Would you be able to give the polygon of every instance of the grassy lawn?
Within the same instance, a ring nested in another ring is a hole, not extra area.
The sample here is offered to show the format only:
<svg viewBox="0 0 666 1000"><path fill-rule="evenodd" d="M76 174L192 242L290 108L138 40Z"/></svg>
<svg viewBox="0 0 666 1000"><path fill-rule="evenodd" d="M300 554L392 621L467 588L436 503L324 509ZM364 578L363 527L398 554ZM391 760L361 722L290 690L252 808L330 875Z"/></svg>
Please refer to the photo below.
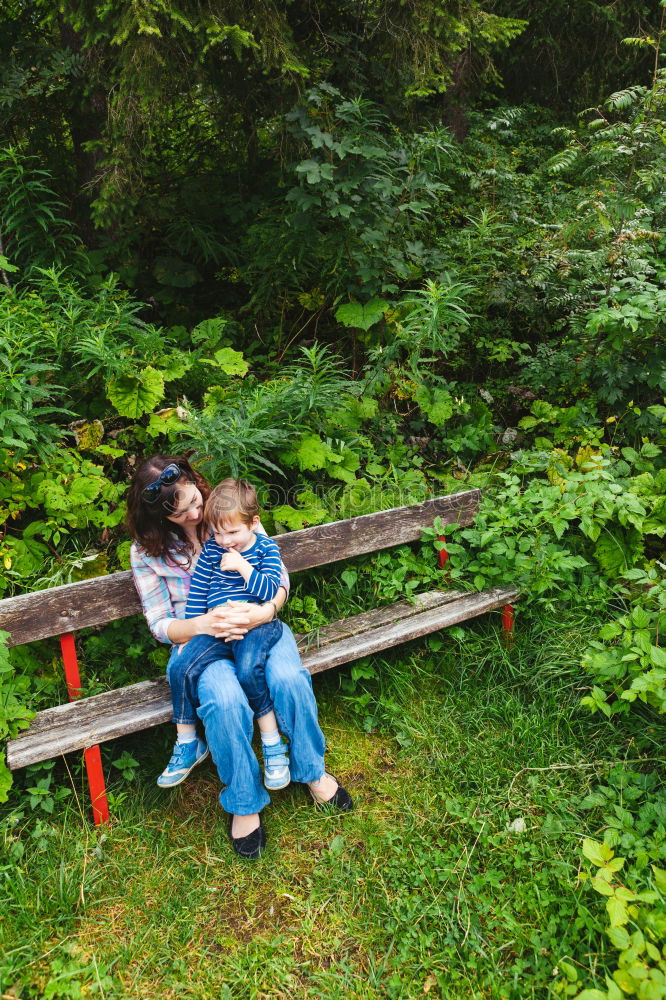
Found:
<svg viewBox="0 0 666 1000"><path fill-rule="evenodd" d="M112 824L97 831L89 823L80 773L74 772L75 792L48 814L19 818L14 833L26 846L18 864L7 855L2 866L0 992L4 997L211 998L510 998L547 997L554 970L563 957L585 968L587 952L599 952L599 905L593 893L575 887L580 835L594 833L574 804L603 777L621 752L611 726L586 717L577 707L578 653L587 631L585 621L538 621L520 632L511 652L501 646L494 621L490 619L430 643L409 645L374 663L377 675L343 694L340 671L316 680L322 723L330 744L329 766L356 798L357 810L346 817L316 812L301 786L277 794L265 817L270 844L260 863L244 863L231 852L214 767L207 762L178 790L160 793L153 781L168 753L171 727L150 731L104 750L108 762L127 749L140 763L134 782L116 781Z"/></svg>

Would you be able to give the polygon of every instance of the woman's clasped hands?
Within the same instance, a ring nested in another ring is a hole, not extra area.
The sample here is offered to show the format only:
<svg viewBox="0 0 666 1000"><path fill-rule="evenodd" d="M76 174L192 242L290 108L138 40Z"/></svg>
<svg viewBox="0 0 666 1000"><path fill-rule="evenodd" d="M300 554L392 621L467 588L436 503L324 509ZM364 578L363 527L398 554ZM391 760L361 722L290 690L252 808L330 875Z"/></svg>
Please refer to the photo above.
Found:
<svg viewBox="0 0 666 1000"><path fill-rule="evenodd" d="M197 619L197 634L208 635L228 641L242 638L253 627L271 620L274 615L274 609L272 605L247 604L242 602L229 601L224 605L212 609Z"/></svg>

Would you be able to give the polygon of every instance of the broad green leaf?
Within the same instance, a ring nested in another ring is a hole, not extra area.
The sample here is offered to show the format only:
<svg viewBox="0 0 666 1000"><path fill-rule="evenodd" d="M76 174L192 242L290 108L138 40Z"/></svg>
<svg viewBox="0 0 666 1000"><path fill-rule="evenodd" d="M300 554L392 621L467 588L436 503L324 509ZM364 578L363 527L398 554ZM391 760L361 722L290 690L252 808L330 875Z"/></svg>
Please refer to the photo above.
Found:
<svg viewBox="0 0 666 1000"><path fill-rule="evenodd" d="M203 321L196 326L192 331L190 335L192 343L204 345L209 348L213 348L219 343L225 329L229 322L226 318L220 317L215 317Z"/></svg>
<svg viewBox="0 0 666 1000"><path fill-rule="evenodd" d="M608 1000L608 995L606 991L601 991L594 988L588 988L577 994L574 1000Z"/></svg>
<svg viewBox="0 0 666 1000"><path fill-rule="evenodd" d="M303 436L294 452L297 459L299 467L302 471L309 470L313 471L325 468L333 453L331 448L316 434L308 434Z"/></svg>
<svg viewBox="0 0 666 1000"><path fill-rule="evenodd" d="M81 505L92 502L100 494L102 486L105 481L100 477L94 478L76 476L73 480L70 486L68 495L72 505Z"/></svg>
<svg viewBox="0 0 666 1000"><path fill-rule="evenodd" d="M640 985L638 992L638 1000L665 1000L666 996L666 987L663 982L658 982L650 980L644 980Z"/></svg>
<svg viewBox="0 0 666 1000"><path fill-rule="evenodd" d="M596 791L589 794L579 803L581 809L587 810L598 806L602 806L606 804L607 800L605 796L602 792Z"/></svg>
<svg viewBox="0 0 666 1000"><path fill-rule="evenodd" d="M163 357L160 361L160 371L165 382L172 381L180 378L192 367L193 361L181 352Z"/></svg>
<svg viewBox="0 0 666 1000"><path fill-rule="evenodd" d="M355 472L360 468L360 456L350 448L345 447L341 454L336 453L332 453L326 468L327 472L332 478L336 478L348 483L353 483L356 479Z"/></svg>
<svg viewBox="0 0 666 1000"><path fill-rule="evenodd" d="M614 639L621 635L623 630L621 625L617 622L611 622L603 626L600 630L599 634L600 638L609 641Z"/></svg>
<svg viewBox="0 0 666 1000"><path fill-rule="evenodd" d="M637 606L632 609L631 616L633 624L640 629L645 629L649 627L651 619L648 613L644 609L639 606Z"/></svg>
<svg viewBox="0 0 666 1000"><path fill-rule="evenodd" d="M322 507L306 506L298 509L288 505L281 505L273 508L271 512L275 520L284 525L291 530L298 530L311 525L316 525L321 523L326 520L327 514Z"/></svg>
<svg viewBox="0 0 666 1000"><path fill-rule="evenodd" d="M651 646L650 655L651 662L658 667L666 667L666 648L654 646Z"/></svg>
<svg viewBox="0 0 666 1000"><path fill-rule="evenodd" d="M666 896L666 870L660 868L655 865L651 865L655 880L655 883L659 891Z"/></svg>
<svg viewBox="0 0 666 1000"><path fill-rule="evenodd" d="M415 402L419 405L422 411L435 426L441 427L450 419L454 411L454 403L453 398L447 390L437 389L432 391L425 386L419 386L413 397Z"/></svg>
<svg viewBox="0 0 666 1000"><path fill-rule="evenodd" d="M148 365L139 375L129 376L121 376L110 380L107 389L108 397L120 415L136 419L147 413L151 413L164 396L164 382L160 373Z"/></svg>
<svg viewBox="0 0 666 1000"><path fill-rule="evenodd" d="M146 430L149 435L154 438L162 434L166 435L181 430L187 417L187 411L179 407L171 407L151 414Z"/></svg>
<svg viewBox="0 0 666 1000"><path fill-rule="evenodd" d="M614 971L612 975L614 980L624 993L631 994L635 994L636 983L631 975L624 969L619 969Z"/></svg>
<svg viewBox="0 0 666 1000"><path fill-rule="evenodd" d="M615 947L621 950L624 950L630 947L630 937L628 931L622 926L608 928L607 933L609 938Z"/></svg>
<svg viewBox="0 0 666 1000"><path fill-rule="evenodd" d="M576 982L578 979L578 974L576 968L570 963L562 959L559 963L559 968L565 975L570 982Z"/></svg>
<svg viewBox="0 0 666 1000"><path fill-rule="evenodd" d="M201 359L202 363L215 366L228 375L235 375L243 377L249 369L250 365L244 358L242 353L231 348L225 347L215 352L213 359Z"/></svg>
<svg viewBox="0 0 666 1000"><path fill-rule="evenodd" d="M95 454L114 459L122 456L127 453L124 449L110 445L103 444L98 446L94 450Z"/></svg>
<svg viewBox="0 0 666 1000"><path fill-rule="evenodd" d="M591 878L591 884L596 891L605 896L610 897L614 895L614 890L605 879L599 877Z"/></svg>
<svg viewBox="0 0 666 1000"><path fill-rule="evenodd" d="M312 158L307 160L303 161L296 166L296 173L305 173L308 183L315 183L321 178L321 164Z"/></svg>
<svg viewBox="0 0 666 1000"><path fill-rule="evenodd" d="M584 856L599 868L603 867L606 863L613 855L613 853L606 844L597 842L585 837L582 844L582 849Z"/></svg>
<svg viewBox="0 0 666 1000"><path fill-rule="evenodd" d="M18 267L10 263L6 256L0 254L0 270L10 273L16 272L20 269Z"/></svg>
<svg viewBox="0 0 666 1000"><path fill-rule="evenodd" d="M335 318L346 327L357 328L366 331L381 320L385 312L389 307L388 301L375 297L363 304L353 302L341 305L335 313Z"/></svg>
<svg viewBox="0 0 666 1000"><path fill-rule="evenodd" d="M608 899L606 904L606 908L610 921L611 927L617 927L628 923L628 914L624 902L616 896Z"/></svg>

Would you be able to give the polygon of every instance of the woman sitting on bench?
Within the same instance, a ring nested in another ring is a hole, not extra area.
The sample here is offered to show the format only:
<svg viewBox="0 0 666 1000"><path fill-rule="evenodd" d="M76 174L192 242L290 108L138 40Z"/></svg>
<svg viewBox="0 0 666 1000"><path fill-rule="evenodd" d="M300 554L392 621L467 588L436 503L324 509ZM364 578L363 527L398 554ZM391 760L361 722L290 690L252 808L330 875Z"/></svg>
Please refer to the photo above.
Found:
<svg viewBox="0 0 666 1000"><path fill-rule="evenodd" d="M232 602L194 618L183 618L191 577L208 534L203 519L203 508L211 488L182 456L155 455L137 469L128 496L128 528L133 538L130 563L149 629L160 642L180 645L201 634L230 640L240 638L254 627L272 620L286 601L289 582L283 566L280 587L273 601L234 608ZM204 725L207 742L224 788L219 797L223 807L232 817L229 832L234 850L244 858L258 859L267 841L259 812L271 801L262 783L259 764L251 745L254 717L231 660L222 658L206 668L199 679L196 695L197 713ZM353 807L351 797L324 768L325 741L317 720L317 708L308 671L302 667L291 630L283 624L281 637L270 650L266 663L266 679L280 728L289 741L291 779L308 785L316 805L328 804L346 812ZM171 763L158 782L164 787L176 785L208 754L204 743L197 740L193 725L176 720L180 737Z"/></svg>

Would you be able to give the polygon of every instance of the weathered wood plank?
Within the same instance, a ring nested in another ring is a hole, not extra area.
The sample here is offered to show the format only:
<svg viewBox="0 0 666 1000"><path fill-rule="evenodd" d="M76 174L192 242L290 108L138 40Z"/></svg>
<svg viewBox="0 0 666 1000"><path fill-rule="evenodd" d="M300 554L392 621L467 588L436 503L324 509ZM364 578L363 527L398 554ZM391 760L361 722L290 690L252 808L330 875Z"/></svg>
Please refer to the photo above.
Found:
<svg viewBox="0 0 666 1000"><path fill-rule="evenodd" d="M416 615L422 612L460 599L466 595L460 591L431 591L415 595L413 602L401 601L386 607L376 609L334 622L308 633L299 634L296 638L298 647L302 655L308 650L323 648L343 639L352 637L360 633Z"/></svg>
<svg viewBox="0 0 666 1000"><path fill-rule="evenodd" d="M12 770L169 721L171 717L171 704L168 686L164 677L152 680L45 710L34 718L29 729L7 744L7 764ZM320 647L303 653L303 663L313 674L419 637L501 606L518 598L516 589L506 589L474 594L443 594L448 600L438 606L432 606L437 599L433 594L420 595L426 611L417 608L416 613L405 616L406 609L414 610L414 605L400 604L355 616L351 619L333 623L320 631ZM337 636L334 641L326 644L326 631L330 637Z"/></svg>
<svg viewBox="0 0 666 1000"><path fill-rule="evenodd" d="M104 624L142 612L141 605L130 570L2 600L0 604L0 629L10 633L9 646L15 646L76 630L85 627Z"/></svg>
<svg viewBox="0 0 666 1000"><path fill-rule="evenodd" d="M436 517L441 517L444 523L470 524L478 510L481 494L475 489L444 497L433 498L418 504L391 509L276 536L286 568L292 572L318 567L355 556L389 548L420 539L424 526L430 526Z"/></svg>
<svg viewBox="0 0 666 1000"><path fill-rule="evenodd" d="M105 707L100 706L95 718L89 719L84 723L75 718L68 717L70 725L60 725L36 733L31 739L31 730L7 743L7 766L12 770L40 761L51 759L59 755L99 744L118 737L143 730L164 722L170 721L172 717L171 699L166 678L158 678L132 687L140 688L145 684L152 684L156 686L148 695L146 700L142 701L137 697L134 707L117 710L109 705ZM96 699L103 699L107 695L99 695L89 699L82 699L74 704L79 704ZM58 706L65 709L70 706Z"/></svg>
<svg viewBox="0 0 666 1000"><path fill-rule="evenodd" d="M310 673L314 674L422 636L503 606L517 599L518 591L514 589L495 589L479 593L464 595L461 599L398 622L353 636L321 649L306 652L302 659Z"/></svg>
<svg viewBox="0 0 666 1000"><path fill-rule="evenodd" d="M472 490L445 497L435 498L416 504L313 527L275 537L288 569L293 572L325 565L354 556L388 548L419 539L423 526L431 524L437 515L445 522L471 523L480 503L480 490ZM101 625L142 612L130 572L121 572L0 601L0 629L11 633L10 645L19 645L82 628Z"/></svg>

